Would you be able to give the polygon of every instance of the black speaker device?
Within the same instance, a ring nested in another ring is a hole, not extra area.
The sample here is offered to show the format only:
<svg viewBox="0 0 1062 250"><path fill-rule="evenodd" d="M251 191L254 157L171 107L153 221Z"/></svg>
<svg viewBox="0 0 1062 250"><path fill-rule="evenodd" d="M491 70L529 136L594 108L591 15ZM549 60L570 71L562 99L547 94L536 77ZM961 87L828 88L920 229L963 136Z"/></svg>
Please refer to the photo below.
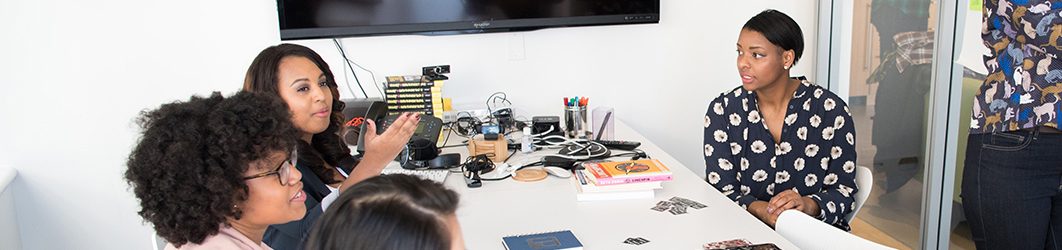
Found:
<svg viewBox="0 0 1062 250"><path fill-rule="evenodd" d="M542 136L543 137L551 135L558 135L563 136L563 131L560 125L560 116L534 116L532 119L532 133L536 135L544 133L550 131Z"/></svg>

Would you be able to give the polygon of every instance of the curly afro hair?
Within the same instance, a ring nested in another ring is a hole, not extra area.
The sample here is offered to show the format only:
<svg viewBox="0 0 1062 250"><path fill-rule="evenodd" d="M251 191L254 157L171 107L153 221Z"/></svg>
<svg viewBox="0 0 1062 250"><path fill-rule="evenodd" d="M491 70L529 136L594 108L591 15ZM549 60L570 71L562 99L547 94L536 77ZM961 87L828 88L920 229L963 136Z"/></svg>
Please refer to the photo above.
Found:
<svg viewBox="0 0 1062 250"><path fill-rule="evenodd" d="M458 195L453 191L436 182L404 174L388 174L369 178L353 185L340 195L317 221L309 238L305 250L372 249L451 249L452 236L446 222L447 216L454 215L459 201Z"/></svg>
<svg viewBox="0 0 1062 250"><path fill-rule="evenodd" d="M242 178L252 162L265 159L272 153L292 151L300 132L292 123L289 109L285 103L272 95L242 92L226 97L215 91L210 97L193 96L188 101L165 104L153 111L142 111L137 121L144 133L128 159L125 177L143 208L137 213L153 225L158 235L178 247L188 242L199 244L208 236L216 234L221 224L227 224L226 217L240 218L242 212L234 206L247 199L248 189Z"/></svg>

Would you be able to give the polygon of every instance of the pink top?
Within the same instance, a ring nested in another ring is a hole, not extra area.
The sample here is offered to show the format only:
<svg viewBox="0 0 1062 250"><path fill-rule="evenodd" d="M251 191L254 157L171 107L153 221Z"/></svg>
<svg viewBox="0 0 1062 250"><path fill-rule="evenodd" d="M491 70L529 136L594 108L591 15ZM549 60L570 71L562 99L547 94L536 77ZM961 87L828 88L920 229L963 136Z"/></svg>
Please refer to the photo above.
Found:
<svg viewBox="0 0 1062 250"><path fill-rule="evenodd" d="M251 240L238 231L230 227L224 225L220 225L219 233L206 237L202 243L203 244L185 243L181 248L176 248L171 244L167 244L164 250L197 250L220 249L262 250L274 250L264 243L257 245Z"/></svg>

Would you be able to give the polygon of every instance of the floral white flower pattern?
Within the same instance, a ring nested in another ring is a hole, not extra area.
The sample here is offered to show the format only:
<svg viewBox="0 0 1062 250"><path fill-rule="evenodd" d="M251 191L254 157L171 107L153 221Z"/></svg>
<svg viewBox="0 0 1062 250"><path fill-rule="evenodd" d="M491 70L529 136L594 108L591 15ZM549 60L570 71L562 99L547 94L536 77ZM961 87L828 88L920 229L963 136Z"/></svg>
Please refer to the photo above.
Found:
<svg viewBox="0 0 1062 250"><path fill-rule="evenodd" d="M726 142L727 142L728 138L728 134L722 130L716 130L714 133L715 142L716 141L721 143Z"/></svg>
<svg viewBox="0 0 1062 250"><path fill-rule="evenodd" d="M721 179L719 174L716 172L710 172L707 177L708 182L713 185L718 183L720 179Z"/></svg>
<svg viewBox="0 0 1062 250"><path fill-rule="evenodd" d="M765 181L767 177L767 172L761 169L756 171L753 174L753 180L757 182L761 182Z"/></svg>
<svg viewBox="0 0 1062 250"><path fill-rule="evenodd" d="M805 149L805 155L809 157L813 157L817 155L818 153L819 148L818 145L814 144L808 144Z"/></svg>
<svg viewBox="0 0 1062 250"><path fill-rule="evenodd" d="M811 187L817 184L818 179L817 175L813 174L807 174L805 178L805 184L807 187Z"/></svg>
<svg viewBox="0 0 1062 250"><path fill-rule="evenodd" d="M756 200L768 200L782 190L792 190L806 197L810 197L821 205L822 221L844 228L847 224L843 218L852 201L853 188L839 188L843 185L854 188L855 135L848 108L840 98L821 87L804 81L794 93L784 115L781 136L775 139L767 127L767 122L780 122L767 119L757 103L757 93L737 87L713 100L705 114L705 139L706 181L741 206L746 206ZM715 154L715 150L724 150L730 146L730 154L723 153ZM833 202L835 206L833 213L826 206L827 202ZM795 154L789 153L801 149L805 152ZM821 168L813 166L819 160ZM772 150L775 154L765 153Z"/></svg>
<svg viewBox="0 0 1062 250"><path fill-rule="evenodd" d="M759 154L764 152L767 148L767 147L764 142L760 140L755 140L752 144L750 148L754 153Z"/></svg>
<svg viewBox="0 0 1062 250"><path fill-rule="evenodd" d="M718 161L718 165L721 169L725 171L729 171L733 169L733 166L731 162L729 162L729 160L723 158L719 158Z"/></svg>
<svg viewBox="0 0 1062 250"><path fill-rule="evenodd" d="M826 98L824 101L824 107L826 111L832 111L836 106L836 102L831 98Z"/></svg>
<svg viewBox="0 0 1062 250"><path fill-rule="evenodd" d="M824 179L823 177L823 184L827 185L831 185L835 184L838 179L838 177L837 175L833 173L828 173Z"/></svg>
<svg viewBox="0 0 1062 250"><path fill-rule="evenodd" d="M785 124L788 125L792 125L798 119L798 115L794 113L795 114L789 114L785 119Z"/></svg>
<svg viewBox="0 0 1062 250"><path fill-rule="evenodd" d="M843 195L844 193L846 197L854 192L855 190L852 188L842 184L839 184L837 189L844 190L842 193Z"/></svg>
<svg viewBox="0 0 1062 250"><path fill-rule="evenodd" d="M786 154L792 150L792 145L788 142L782 142L776 146L776 155L784 155Z"/></svg>
<svg viewBox="0 0 1062 250"><path fill-rule="evenodd" d="M783 170L778 172L777 171L775 178L775 183L781 184L784 183L788 182L790 175L788 171Z"/></svg>
<svg viewBox="0 0 1062 250"><path fill-rule="evenodd" d="M822 138L825 140L832 140L835 134L835 132L834 128L830 127L825 127L822 131Z"/></svg>
<svg viewBox="0 0 1062 250"><path fill-rule="evenodd" d="M758 111L754 110L749 112L748 119L749 123L754 124L760 123L761 117Z"/></svg>

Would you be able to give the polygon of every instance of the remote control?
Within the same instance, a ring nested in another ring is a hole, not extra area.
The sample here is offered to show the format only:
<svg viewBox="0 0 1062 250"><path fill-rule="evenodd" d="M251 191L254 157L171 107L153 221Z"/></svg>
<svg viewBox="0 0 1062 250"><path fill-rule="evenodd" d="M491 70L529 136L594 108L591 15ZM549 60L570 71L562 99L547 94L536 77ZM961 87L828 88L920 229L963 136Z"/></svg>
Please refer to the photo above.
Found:
<svg viewBox="0 0 1062 250"><path fill-rule="evenodd" d="M595 140L593 141L599 143L608 148L624 150L632 150L640 146L641 144L640 142L632 141L607 140L606 140Z"/></svg>

